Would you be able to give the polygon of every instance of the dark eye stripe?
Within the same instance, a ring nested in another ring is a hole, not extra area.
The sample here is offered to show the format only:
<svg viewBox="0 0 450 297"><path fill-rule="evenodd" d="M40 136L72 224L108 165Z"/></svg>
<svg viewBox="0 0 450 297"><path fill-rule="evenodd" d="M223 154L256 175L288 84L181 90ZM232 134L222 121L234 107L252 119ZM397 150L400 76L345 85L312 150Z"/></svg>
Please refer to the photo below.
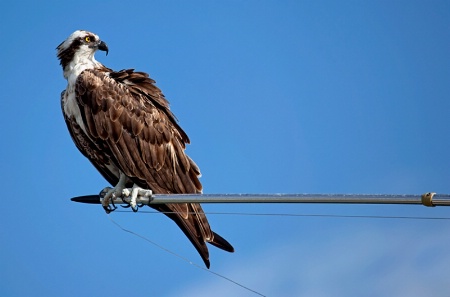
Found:
<svg viewBox="0 0 450 297"><path fill-rule="evenodd" d="M87 36L83 37L85 38L81 38L83 41L88 42L95 42L96 40L94 36L90 35Z"/></svg>

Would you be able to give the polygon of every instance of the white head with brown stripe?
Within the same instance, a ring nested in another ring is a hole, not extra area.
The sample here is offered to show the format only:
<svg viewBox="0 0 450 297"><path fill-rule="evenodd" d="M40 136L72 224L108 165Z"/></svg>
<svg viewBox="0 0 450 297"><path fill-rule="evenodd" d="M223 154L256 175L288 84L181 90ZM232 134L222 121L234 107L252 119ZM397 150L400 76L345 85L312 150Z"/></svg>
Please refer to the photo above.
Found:
<svg viewBox="0 0 450 297"><path fill-rule="evenodd" d="M95 59L94 55L97 50L105 51L108 55L108 48L105 42L100 39L98 35L84 30L77 30L71 34L68 38L57 47L57 55L64 72L64 77L68 80L70 85L71 80L76 78L84 69L91 69L104 66Z"/></svg>

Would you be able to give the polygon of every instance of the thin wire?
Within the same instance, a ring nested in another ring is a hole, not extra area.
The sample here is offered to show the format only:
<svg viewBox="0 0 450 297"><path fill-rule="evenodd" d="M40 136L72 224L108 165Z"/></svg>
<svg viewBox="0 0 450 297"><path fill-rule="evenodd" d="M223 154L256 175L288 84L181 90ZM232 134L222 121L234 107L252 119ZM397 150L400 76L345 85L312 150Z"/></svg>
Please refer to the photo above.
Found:
<svg viewBox="0 0 450 297"><path fill-rule="evenodd" d="M195 267L212 274L216 276L226 280L251 292L260 296L266 297L266 296L256 291L237 282L231 279L213 271L205 268L176 253L156 243L142 235L136 233L123 227L118 223L114 220L112 219L110 215L107 215L108 218L112 223L125 232L129 233L138 237L166 252L173 255Z"/></svg>
<svg viewBox="0 0 450 297"><path fill-rule="evenodd" d="M376 219L397 219L420 220L450 220L450 217L425 217L403 216L392 216L370 215L349 215L327 214L303 214L281 213L261 213L227 212L205 212L205 214L210 215L226 215L249 216L271 216L294 217L317 217L340 218L353 218ZM163 212L147 210L139 210L138 213L153 214L166 214L177 213L175 212ZM127 213L134 213L126 210L117 210L114 212ZM192 212L188 214L196 214Z"/></svg>

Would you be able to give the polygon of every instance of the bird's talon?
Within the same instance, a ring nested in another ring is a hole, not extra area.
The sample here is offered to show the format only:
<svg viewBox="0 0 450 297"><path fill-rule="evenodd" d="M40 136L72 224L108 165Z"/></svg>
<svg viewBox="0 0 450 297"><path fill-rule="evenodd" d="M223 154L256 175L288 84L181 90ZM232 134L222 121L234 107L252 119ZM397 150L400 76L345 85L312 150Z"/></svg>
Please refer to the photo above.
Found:
<svg viewBox="0 0 450 297"><path fill-rule="evenodd" d="M116 209L118 208L113 204L111 208L111 205L105 206L103 206L104 209L107 214L111 213L112 212Z"/></svg>
<svg viewBox="0 0 450 297"><path fill-rule="evenodd" d="M128 189L124 188L126 189L123 189L122 194L120 197L123 203L126 204L125 206L121 205L121 207L126 208L130 208L131 206L130 202L126 201L125 198L130 196L130 192L131 193Z"/></svg>
<svg viewBox="0 0 450 297"><path fill-rule="evenodd" d="M100 198L102 198L102 200L111 189L112 191L112 188L110 187L105 187L99 194Z"/></svg>
<svg viewBox="0 0 450 297"><path fill-rule="evenodd" d="M152 190L143 189L135 185L131 188L124 188L120 185L126 183L124 182L118 184L115 188L105 187L99 194L104 208L107 214L117 209L117 207L114 203L114 199L120 198L125 205L121 205L121 207L126 208L131 208L133 212L137 212L139 208L147 204L141 203L136 202L143 198L148 198L151 202L152 194Z"/></svg>
<svg viewBox="0 0 450 297"><path fill-rule="evenodd" d="M114 203L114 198L116 197L115 188L107 187L106 186L99 194L100 199L103 207L106 213L108 214L117 209L117 208Z"/></svg>
<svg viewBox="0 0 450 297"><path fill-rule="evenodd" d="M121 196L120 197L123 203L128 204L130 203L126 201L124 195L123 195Z"/></svg>
<svg viewBox="0 0 450 297"><path fill-rule="evenodd" d="M114 203L114 197L115 199L114 195L115 196L113 193L113 199L111 199L111 204L110 204L113 210L117 209L117 208Z"/></svg>

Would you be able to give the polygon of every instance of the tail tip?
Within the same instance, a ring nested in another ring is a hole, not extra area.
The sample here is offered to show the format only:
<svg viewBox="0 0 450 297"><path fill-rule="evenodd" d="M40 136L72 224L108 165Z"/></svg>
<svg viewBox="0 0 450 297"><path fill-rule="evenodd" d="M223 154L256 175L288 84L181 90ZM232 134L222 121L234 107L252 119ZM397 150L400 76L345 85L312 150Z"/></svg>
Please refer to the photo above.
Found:
<svg viewBox="0 0 450 297"><path fill-rule="evenodd" d="M232 253L234 252L234 248L229 242L219 235L217 233L213 232L213 234L214 236L212 241L209 241L210 244L228 252Z"/></svg>

